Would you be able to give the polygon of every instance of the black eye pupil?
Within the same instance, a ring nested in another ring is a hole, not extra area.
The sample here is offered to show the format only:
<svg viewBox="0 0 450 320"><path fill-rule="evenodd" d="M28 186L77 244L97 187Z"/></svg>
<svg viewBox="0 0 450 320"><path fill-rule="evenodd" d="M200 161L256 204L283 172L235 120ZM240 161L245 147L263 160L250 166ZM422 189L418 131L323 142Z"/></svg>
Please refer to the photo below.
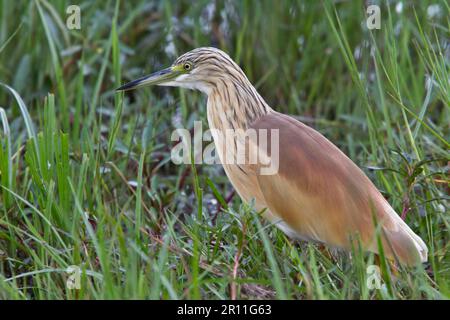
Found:
<svg viewBox="0 0 450 320"><path fill-rule="evenodd" d="M190 65L189 64L185 64L185 69L188 70L190 69Z"/></svg>

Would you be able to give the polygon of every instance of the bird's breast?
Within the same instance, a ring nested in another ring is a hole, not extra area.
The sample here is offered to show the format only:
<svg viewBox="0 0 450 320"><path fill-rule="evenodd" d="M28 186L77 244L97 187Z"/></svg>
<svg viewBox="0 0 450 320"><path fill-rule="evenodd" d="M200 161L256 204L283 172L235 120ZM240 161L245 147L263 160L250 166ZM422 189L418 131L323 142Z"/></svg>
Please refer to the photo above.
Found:
<svg viewBox="0 0 450 320"><path fill-rule="evenodd" d="M249 203L253 202L255 209L259 211L267 208L265 201L259 186L257 178L259 163L259 159L257 155L257 145L251 143L252 140L247 129L241 127L235 128L222 115L225 109L219 104L213 105L208 101L207 117L209 125L214 142L216 151L226 174L236 191L244 202ZM272 222L275 218L268 209L263 215Z"/></svg>

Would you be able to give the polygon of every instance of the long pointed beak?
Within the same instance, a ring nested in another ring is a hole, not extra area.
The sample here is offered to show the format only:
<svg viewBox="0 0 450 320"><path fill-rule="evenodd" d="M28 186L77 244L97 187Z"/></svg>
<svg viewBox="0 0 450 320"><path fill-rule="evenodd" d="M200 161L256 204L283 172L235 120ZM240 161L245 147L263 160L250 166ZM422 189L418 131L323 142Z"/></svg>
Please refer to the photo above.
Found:
<svg viewBox="0 0 450 320"><path fill-rule="evenodd" d="M135 89L141 87L151 85L156 85L171 81L177 77L181 73L174 67L170 67L165 69L164 69L146 76L140 78L125 84L115 90L118 91L126 91Z"/></svg>

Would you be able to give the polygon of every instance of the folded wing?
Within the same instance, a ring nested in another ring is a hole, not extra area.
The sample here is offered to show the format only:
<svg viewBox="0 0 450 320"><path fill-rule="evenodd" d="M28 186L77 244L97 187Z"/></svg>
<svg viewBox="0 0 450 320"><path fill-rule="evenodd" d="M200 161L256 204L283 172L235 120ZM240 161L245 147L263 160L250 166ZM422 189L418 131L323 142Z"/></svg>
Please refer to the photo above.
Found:
<svg viewBox="0 0 450 320"><path fill-rule="evenodd" d="M279 145L278 169L275 174L267 175L257 174L258 186L271 213L279 218L301 238L308 239L343 248L350 249L353 239L359 239L367 251L378 252L376 241L376 220L386 255L391 258L395 256L404 264L412 264L427 260L427 247L423 242L396 213L365 174L343 153L334 145L317 131L290 117L279 113L274 112L260 118L250 126L256 130L265 129L270 133L272 129L278 129ZM268 153L276 149L269 144ZM258 150L263 153L267 150Z"/></svg>

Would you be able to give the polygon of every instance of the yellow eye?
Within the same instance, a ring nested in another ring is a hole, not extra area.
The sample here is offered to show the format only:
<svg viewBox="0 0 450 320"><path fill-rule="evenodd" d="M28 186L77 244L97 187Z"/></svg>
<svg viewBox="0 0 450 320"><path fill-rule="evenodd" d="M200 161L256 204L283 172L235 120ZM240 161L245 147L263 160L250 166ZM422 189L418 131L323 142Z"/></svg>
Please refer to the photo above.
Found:
<svg viewBox="0 0 450 320"><path fill-rule="evenodd" d="M184 70L189 71L190 71L192 67L190 63L185 63L183 66Z"/></svg>

